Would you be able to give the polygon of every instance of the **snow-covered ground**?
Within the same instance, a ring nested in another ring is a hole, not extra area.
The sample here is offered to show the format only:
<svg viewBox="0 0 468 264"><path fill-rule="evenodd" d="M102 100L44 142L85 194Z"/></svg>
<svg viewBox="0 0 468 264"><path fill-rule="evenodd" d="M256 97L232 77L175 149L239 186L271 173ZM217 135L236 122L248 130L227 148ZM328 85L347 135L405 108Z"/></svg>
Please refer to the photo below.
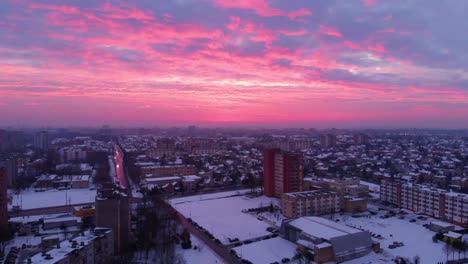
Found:
<svg viewBox="0 0 468 264"><path fill-rule="evenodd" d="M283 216L279 210L272 213L268 212L264 212L256 214L258 216L260 216L264 218L266 222L267 222L279 228L280 227L283 220L287 218ZM275 204L275 201L273 201L273 204ZM277 202L279 203L279 199ZM255 213L252 214L255 215Z"/></svg>
<svg viewBox="0 0 468 264"><path fill-rule="evenodd" d="M385 252L381 254L373 253L375 252L370 252L369 254L360 258L355 259L348 261L342 263L345 264L382 264L395 263L391 260L395 258L395 257Z"/></svg>
<svg viewBox="0 0 468 264"><path fill-rule="evenodd" d="M266 228L271 224L279 224L281 219L270 213L262 213L263 221L258 220L256 214L243 213L242 209L254 208L271 204L277 205L279 200L262 196L253 198L242 195L238 195L237 191L179 198L174 199L169 202L186 217L190 217L196 222L212 233L225 244L229 243L228 238L238 238L242 240L250 239L269 234ZM419 256L422 263L435 263L446 260L447 256L445 251L443 242L433 243L432 238L435 233L422 226L436 220L430 218L419 220L417 215L410 213L400 220L398 216L384 219L379 217L388 212L384 210L379 211L378 207L371 204L368 206L378 211L378 215L366 217L356 218L346 215L323 216L330 219L338 219L342 223L374 233L382 235L382 239L374 238L372 240L378 241L384 251L380 254L372 253L364 257L346 262L346 264L379 263L391 263L395 257L402 257L413 260L415 256ZM233 248L242 257L256 263L269 263L277 261L281 263L282 258L293 258L296 249L295 245L281 238L276 238L251 243ZM393 249L387 247L395 241L403 242L404 246ZM369 184L371 190L378 191L378 185ZM416 218L416 222L409 221Z"/></svg>
<svg viewBox="0 0 468 264"><path fill-rule="evenodd" d="M255 264L271 263L276 262L281 263L281 259L287 258L292 259L296 253L297 246L293 243L287 240L280 237L264 240L233 248L240 257L248 260Z"/></svg>
<svg viewBox="0 0 468 264"><path fill-rule="evenodd" d="M61 213L59 214L49 214L37 215L27 216L13 217L8 220L11 222L21 223L25 224L28 223L37 222L42 219L48 219L62 217L72 216L74 215Z"/></svg>
<svg viewBox="0 0 468 264"><path fill-rule="evenodd" d="M228 192L205 195L177 198L170 201L175 208L185 216L191 218L200 225L210 232L224 244L229 244L229 238L239 238L241 241L266 235L271 233L265 230L271 226L268 222L259 220L256 215L241 212L243 209L254 208L271 205L270 203L277 203L276 199L263 196L253 198L246 196L236 196L238 191Z"/></svg>
<svg viewBox="0 0 468 264"><path fill-rule="evenodd" d="M245 189L241 190L237 190L233 191L221 192L206 194L199 195L189 196L178 198L171 199L169 202L174 205L174 204L178 204L188 202L193 202L212 199L229 197L243 194L251 192L251 189Z"/></svg>
<svg viewBox="0 0 468 264"><path fill-rule="evenodd" d="M191 236L192 245L192 249L182 249L180 245L176 245L176 254L180 255L187 263L214 263L212 264L219 263L223 263L223 261L207 246L204 243L194 236ZM197 249L193 249L196 245Z"/></svg>
<svg viewBox="0 0 468 264"><path fill-rule="evenodd" d="M8 207L18 206L23 209L29 209L49 207L56 206L61 206L65 205L70 204L90 203L95 202L96 190L92 190L85 188L83 189L57 190L55 189L42 192L36 192L32 190L23 191L18 194L11 194L12 202Z"/></svg>
<svg viewBox="0 0 468 264"><path fill-rule="evenodd" d="M356 218L344 215L334 215L333 219L339 219L341 223L344 223L351 226L369 231L373 233L382 235L383 239L372 238L376 241L380 242L381 247L384 251L383 254L371 254L365 257L347 262L351 264L364 263L385 263L385 260L389 261L393 258L399 256L407 258L411 260L417 255L421 258L421 263L435 263L446 260L446 254L443 249L444 242L433 243L432 238L435 233L422 226L434 219L418 220L414 223L409 221L418 217L414 215L408 215L403 219L399 219L398 216L384 219L379 218L386 212L384 211L375 216ZM403 242L404 246L389 250L388 245L392 244L394 241Z"/></svg>

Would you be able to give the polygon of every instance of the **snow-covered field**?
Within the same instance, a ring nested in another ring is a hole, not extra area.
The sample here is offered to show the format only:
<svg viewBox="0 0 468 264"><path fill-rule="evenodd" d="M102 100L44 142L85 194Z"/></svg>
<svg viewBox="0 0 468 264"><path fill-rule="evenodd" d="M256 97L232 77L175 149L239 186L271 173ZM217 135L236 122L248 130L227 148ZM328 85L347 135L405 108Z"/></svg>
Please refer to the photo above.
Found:
<svg viewBox="0 0 468 264"><path fill-rule="evenodd" d="M278 200L262 196L253 198L243 195L234 196L238 191L172 199L170 202L176 209L186 216L191 218L210 232L224 244L229 244L228 238L238 238L242 240L251 239L269 234L266 229L272 222L277 223L281 222L272 214L263 213L264 221L258 220L256 214L243 213L242 209L254 208L271 204L278 205ZM379 218L388 211L379 211L378 215L369 217L354 218L350 216L336 214L332 216L324 216L325 218L338 219L341 223L382 235L382 239L374 238L372 240L378 241L384 251L380 254L372 253L364 257L346 262L346 264L379 263L391 263L395 257L402 257L413 260L415 256L419 256L422 263L435 263L446 260L447 256L443 242L434 243L432 240L433 232L423 226L434 220L430 218L423 220L409 221L418 217L414 214L409 214L399 220L398 216L384 219ZM238 255L255 263L269 263L277 261L281 263L282 258L293 258L296 247L294 244L281 238L276 238L251 243L233 248ZM404 246L393 249L387 247L395 241L403 242ZM378 186L370 184L370 188L376 191Z"/></svg>
<svg viewBox="0 0 468 264"><path fill-rule="evenodd" d="M414 215L405 216L405 219L398 219L398 217L393 217L385 219L378 217L385 213L381 212L380 214L369 218L363 217L359 218L355 218L348 216L341 216L335 215L333 219L340 219L340 222L348 225L367 230L373 233L382 235L383 239L372 238L379 242L384 251L383 254L371 254L365 257L345 263L385 263L385 260L389 261L393 258L399 256L407 258L411 260L417 255L421 258L421 263L435 263L446 260L446 254L443 249L444 243L440 242L436 243L432 241L433 232L421 225L431 222L430 219L422 221L418 219L416 223L408 222L417 217ZM403 242L405 246L389 250L388 245L392 244L394 241Z"/></svg>
<svg viewBox="0 0 468 264"><path fill-rule="evenodd" d="M18 194L11 194L12 202L8 207L19 206L23 209L29 209L49 207L56 206L60 206L69 204L74 205L72 204L88 203L95 202L96 190L90 190L86 188L84 189L56 190L56 189L41 192L36 192L32 190L23 191Z"/></svg>
<svg viewBox="0 0 468 264"><path fill-rule="evenodd" d="M189 196L178 198L171 199L169 202L172 204L178 204L188 202L193 202L212 199L229 197L231 196L235 196L251 192L251 189L245 189L241 190L237 190L233 191L221 192L206 194L199 195Z"/></svg>
<svg viewBox="0 0 468 264"><path fill-rule="evenodd" d="M241 241L266 235L271 233L265 230L271 225L264 221L258 220L256 216L252 214L242 213L243 209L253 208L270 205L272 203L277 204L278 200L262 196L253 198L245 196L231 196L237 194L238 191L187 197L181 198L177 198L170 201L175 208L185 216L191 218L210 232L224 244L229 244L229 238L239 238Z"/></svg>
<svg viewBox="0 0 468 264"><path fill-rule="evenodd" d="M293 243L287 240L280 237L264 240L233 248L240 257L248 260L255 264L271 263L276 262L281 263L282 258L287 258L292 259L296 253L297 246Z"/></svg>
<svg viewBox="0 0 468 264"><path fill-rule="evenodd" d="M11 222L21 223L25 224L28 223L37 222L42 219L46 219L55 218L66 216L73 216L73 215L61 213L57 214L52 214L34 215L28 216L12 217L8 220Z"/></svg>
<svg viewBox="0 0 468 264"><path fill-rule="evenodd" d="M180 245L176 245L176 254L181 255L184 260L188 263L214 263L212 264L219 263L223 263L223 261L207 246L204 243L194 236L191 236L192 248L197 245L197 249L185 249L187 250L182 249Z"/></svg>

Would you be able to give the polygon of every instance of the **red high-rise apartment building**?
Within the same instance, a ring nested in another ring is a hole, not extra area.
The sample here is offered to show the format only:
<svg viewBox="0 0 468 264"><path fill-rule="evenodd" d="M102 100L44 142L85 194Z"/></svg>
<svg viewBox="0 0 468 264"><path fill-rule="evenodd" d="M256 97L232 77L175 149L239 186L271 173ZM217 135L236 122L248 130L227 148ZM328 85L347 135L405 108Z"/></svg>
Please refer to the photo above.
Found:
<svg viewBox="0 0 468 264"><path fill-rule="evenodd" d="M297 192L302 191L303 171L303 157L301 153L285 152L276 148L264 150L264 194L269 197L275 196L276 197L280 197L283 193L292 192Z"/></svg>
<svg viewBox="0 0 468 264"><path fill-rule="evenodd" d="M270 149L266 149L263 156L264 160L264 194L269 197L275 196L274 195L274 179L275 163L274 165L275 158L275 154L281 151L279 150L281 149L272 148Z"/></svg>
<svg viewBox="0 0 468 264"><path fill-rule="evenodd" d="M3 234L8 231L8 209L7 205L8 201L7 192L7 184L8 182L6 168L0 165L0 233Z"/></svg>

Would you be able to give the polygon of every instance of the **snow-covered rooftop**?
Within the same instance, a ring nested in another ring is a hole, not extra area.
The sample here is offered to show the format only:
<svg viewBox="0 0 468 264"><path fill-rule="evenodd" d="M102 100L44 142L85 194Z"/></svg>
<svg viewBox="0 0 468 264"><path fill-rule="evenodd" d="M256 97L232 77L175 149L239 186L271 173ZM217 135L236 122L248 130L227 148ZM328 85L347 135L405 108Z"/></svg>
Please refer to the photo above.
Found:
<svg viewBox="0 0 468 264"><path fill-rule="evenodd" d="M324 218L316 217L302 217L292 221L288 223L291 225L301 230L306 233L318 238L322 238L328 240L335 237L346 236L344 235L363 232L357 229L342 225L333 221Z"/></svg>

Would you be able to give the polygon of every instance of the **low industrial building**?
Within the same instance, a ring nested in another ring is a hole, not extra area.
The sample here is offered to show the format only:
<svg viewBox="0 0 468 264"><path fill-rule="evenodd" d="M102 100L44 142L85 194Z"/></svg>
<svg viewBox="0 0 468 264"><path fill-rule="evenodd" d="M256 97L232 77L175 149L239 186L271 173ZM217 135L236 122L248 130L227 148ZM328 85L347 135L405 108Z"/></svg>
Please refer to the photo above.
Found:
<svg viewBox="0 0 468 264"><path fill-rule="evenodd" d="M442 233L446 233L450 231L454 231L455 227L454 225L446 222L436 221L432 221L429 226L430 230L434 232Z"/></svg>
<svg viewBox="0 0 468 264"><path fill-rule="evenodd" d="M312 257L316 263L341 262L361 257L367 255L372 249L373 243L370 235L368 232L349 227L324 218L316 217L301 217L301 218L283 221L281 228L281 235L286 239L297 244L299 249L302 253Z"/></svg>
<svg viewBox="0 0 468 264"><path fill-rule="evenodd" d="M45 175L41 175L36 181L35 188L36 191L44 191L48 189L50 189L54 187L54 182L57 175L55 175L43 174Z"/></svg>
<svg viewBox="0 0 468 264"><path fill-rule="evenodd" d="M70 227L77 226L80 219L80 218L73 216L65 216L67 217L48 218L43 220L44 222L43 226L44 230L59 228L66 228Z"/></svg>
<svg viewBox="0 0 468 264"><path fill-rule="evenodd" d="M198 187L198 184L201 182L202 178L198 176L194 175L189 175L187 176L182 176L182 183L183 189L185 192L189 192L196 191Z"/></svg>
<svg viewBox="0 0 468 264"><path fill-rule="evenodd" d="M146 188L151 189L155 188L156 187L161 187L167 184L180 184L182 180L180 176L167 176L169 177L151 178L145 178L143 182L143 184Z"/></svg>
<svg viewBox="0 0 468 264"><path fill-rule="evenodd" d="M72 188L74 189L89 188L89 181L90 177L87 175L64 175L62 176L45 174L40 176L36 182L35 189L37 191L43 191L54 188L61 189L68 189Z"/></svg>
<svg viewBox="0 0 468 264"><path fill-rule="evenodd" d="M367 200L362 198L348 197L344 197L342 201L342 211L346 213L351 213L351 214L367 212L368 211L367 206Z"/></svg>
<svg viewBox="0 0 468 264"><path fill-rule="evenodd" d="M74 211L73 213L75 216L84 218L94 216L96 210L94 206L89 205L89 206L74 207Z"/></svg>

